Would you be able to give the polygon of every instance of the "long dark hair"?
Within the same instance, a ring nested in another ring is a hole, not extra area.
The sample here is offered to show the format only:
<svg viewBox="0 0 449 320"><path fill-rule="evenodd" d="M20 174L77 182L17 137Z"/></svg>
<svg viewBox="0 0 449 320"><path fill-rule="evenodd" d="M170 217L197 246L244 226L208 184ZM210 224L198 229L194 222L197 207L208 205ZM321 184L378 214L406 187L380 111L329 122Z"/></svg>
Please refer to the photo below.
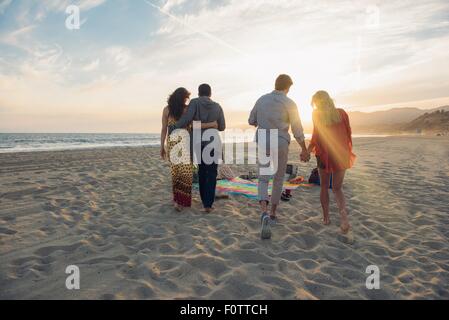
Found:
<svg viewBox="0 0 449 320"><path fill-rule="evenodd" d="M177 89L169 96L167 103L168 103L169 115L169 117L171 117L176 120L180 119L184 112L184 108L186 107L186 101L190 96L190 92L186 89L182 87Z"/></svg>

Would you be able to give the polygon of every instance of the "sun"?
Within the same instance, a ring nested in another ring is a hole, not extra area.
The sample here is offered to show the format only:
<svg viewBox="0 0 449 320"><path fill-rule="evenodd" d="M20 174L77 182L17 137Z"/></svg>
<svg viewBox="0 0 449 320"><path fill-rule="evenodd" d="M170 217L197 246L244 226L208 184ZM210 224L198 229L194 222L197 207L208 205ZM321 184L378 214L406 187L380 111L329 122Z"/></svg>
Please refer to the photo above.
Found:
<svg viewBox="0 0 449 320"><path fill-rule="evenodd" d="M304 103L298 103L298 107L300 116L303 123L312 123L312 114L313 110L310 104Z"/></svg>

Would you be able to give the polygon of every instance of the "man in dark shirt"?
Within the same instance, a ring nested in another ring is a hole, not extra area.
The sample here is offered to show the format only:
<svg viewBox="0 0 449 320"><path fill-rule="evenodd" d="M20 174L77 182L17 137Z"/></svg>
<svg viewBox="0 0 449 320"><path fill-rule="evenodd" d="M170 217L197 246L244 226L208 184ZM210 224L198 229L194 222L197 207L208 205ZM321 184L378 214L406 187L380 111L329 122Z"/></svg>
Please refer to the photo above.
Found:
<svg viewBox="0 0 449 320"><path fill-rule="evenodd" d="M176 124L174 128L184 128L194 121L200 121L203 123L217 122L219 129L207 129L208 134L212 133L212 138L208 141L194 141L193 148L197 158L199 169L198 173L199 177L199 186L201 199L206 212L208 213L213 210L213 204L215 200L215 194L217 174L218 163L221 158L221 150L216 150L212 148L210 155L211 159L203 159L203 152L205 148L213 142L215 147L221 148L221 141L219 141L218 131L224 131L226 127L224 113L220 105L211 99L212 89L208 84L202 84L199 88L199 97L191 101L187 111ZM201 130L202 135L206 130ZM208 130L216 130L216 132L212 132ZM202 153L198 156L199 151Z"/></svg>

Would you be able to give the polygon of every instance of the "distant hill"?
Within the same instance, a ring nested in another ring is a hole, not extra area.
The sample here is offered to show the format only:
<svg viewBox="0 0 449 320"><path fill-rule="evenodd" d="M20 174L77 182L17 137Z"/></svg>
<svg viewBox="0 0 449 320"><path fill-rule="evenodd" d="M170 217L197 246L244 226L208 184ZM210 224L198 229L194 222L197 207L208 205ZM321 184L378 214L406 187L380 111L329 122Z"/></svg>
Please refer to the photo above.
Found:
<svg viewBox="0 0 449 320"><path fill-rule="evenodd" d="M430 113L440 110L449 111L449 106L445 106L434 109L426 110L415 108L399 108L383 111L379 111L370 113L360 112L348 112L351 122L352 129L356 133L396 133L402 131L407 124L424 115Z"/></svg>
<svg viewBox="0 0 449 320"><path fill-rule="evenodd" d="M369 112L352 112L348 111L352 129L354 134L399 134L405 132L414 132L419 129L412 124L412 122L427 114L432 114L439 110L449 112L449 106L443 106L438 108L432 109L406 108L397 108L383 111ZM247 122L248 112L238 112L230 112L226 114L228 124L232 124L232 128L246 129L251 128ZM313 128L311 123L303 121L304 128L307 133L311 133ZM423 125L422 131L427 130Z"/></svg>
<svg viewBox="0 0 449 320"><path fill-rule="evenodd" d="M411 132L436 133L445 133L449 132L449 111L442 110L438 110L438 111L427 113L421 116L407 124L402 126L401 129L402 131Z"/></svg>

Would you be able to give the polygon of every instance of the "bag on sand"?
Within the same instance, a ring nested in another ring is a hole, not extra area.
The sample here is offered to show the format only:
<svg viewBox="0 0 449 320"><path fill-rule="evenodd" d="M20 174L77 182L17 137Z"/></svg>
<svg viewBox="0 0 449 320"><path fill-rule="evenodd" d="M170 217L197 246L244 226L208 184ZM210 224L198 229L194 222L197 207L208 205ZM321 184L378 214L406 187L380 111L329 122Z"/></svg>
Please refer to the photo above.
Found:
<svg viewBox="0 0 449 320"><path fill-rule="evenodd" d="M231 180L237 177L230 167L227 165L223 163L218 166L218 169L217 180Z"/></svg>
<svg viewBox="0 0 449 320"><path fill-rule="evenodd" d="M311 185L312 184L320 185L320 178L318 168L314 168L316 169L313 169L308 181Z"/></svg>
<svg viewBox="0 0 449 320"><path fill-rule="evenodd" d="M321 185L320 181L320 177L318 168L314 168L316 169L313 169L311 174L309 178L309 183L312 184ZM330 179L330 183L329 188L332 189L332 183L333 177L331 174Z"/></svg>

